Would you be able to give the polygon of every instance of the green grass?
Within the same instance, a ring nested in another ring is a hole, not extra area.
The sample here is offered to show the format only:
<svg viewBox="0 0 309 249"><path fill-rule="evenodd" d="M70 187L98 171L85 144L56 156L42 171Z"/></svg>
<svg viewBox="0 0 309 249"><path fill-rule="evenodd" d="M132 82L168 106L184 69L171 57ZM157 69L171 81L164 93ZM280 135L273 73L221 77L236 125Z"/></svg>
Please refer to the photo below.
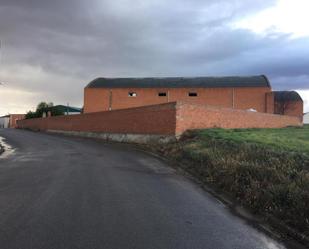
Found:
<svg viewBox="0 0 309 249"><path fill-rule="evenodd" d="M238 143L253 143L261 145L267 146L276 150L302 152L309 154L309 125L305 125L304 127L293 127L277 129L238 129L230 130L218 129L214 129L200 130L199 134L202 139L209 138L221 139L226 140L232 141Z"/></svg>
<svg viewBox="0 0 309 249"><path fill-rule="evenodd" d="M284 223L309 236L309 125L298 128L293 127L278 129L238 129L234 130L216 129L196 130L185 133L178 142L165 145L159 149L162 154L177 162L181 162L180 166L206 184L211 185L228 193L235 198L238 202L247 207L255 213L275 218Z"/></svg>

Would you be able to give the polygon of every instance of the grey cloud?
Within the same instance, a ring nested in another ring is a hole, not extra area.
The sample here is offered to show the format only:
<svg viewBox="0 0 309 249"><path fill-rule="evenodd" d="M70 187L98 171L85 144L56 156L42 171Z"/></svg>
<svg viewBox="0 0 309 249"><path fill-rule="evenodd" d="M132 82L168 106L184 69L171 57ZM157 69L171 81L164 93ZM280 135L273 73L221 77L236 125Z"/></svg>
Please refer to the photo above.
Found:
<svg viewBox="0 0 309 249"><path fill-rule="evenodd" d="M20 81L10 77L12 87L34 91L40 94L46 93L59 101L72 101L81 103L82 87L91 79L98 76L159 76L168 75L173 76L261 74L269 75L275 88L309 88L306 81L308 64L308 39L291 39L287 34L276 34L268 36L259 36L247 30L232 29L229 24L233 21L255 13L275 3L275 1L263 0L193 0L169 0L131 1L127 0L111 1L94 0L86 1L79 0L55 1L27 0L2 0L0 4L0 38L3 42L3 59L0 71L7 71L11 68L17 68L27 66L40 69L45 74L41 81L34 76L29 75Z"/></svg>

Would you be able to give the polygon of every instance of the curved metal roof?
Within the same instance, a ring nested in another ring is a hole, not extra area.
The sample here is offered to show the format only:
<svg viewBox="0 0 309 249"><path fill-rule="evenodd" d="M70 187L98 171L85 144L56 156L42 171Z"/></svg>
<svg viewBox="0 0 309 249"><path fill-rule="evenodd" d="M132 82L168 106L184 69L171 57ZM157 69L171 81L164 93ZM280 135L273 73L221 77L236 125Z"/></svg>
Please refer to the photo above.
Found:
<svg viewBox="0 0 309 249"><path fill-rule="evenodd" d="M295 91L274 91L274 99L276 102L293 101L303 101L300 95Z"/></svg>
<svg viewBox="0 0 309 249"><path fill-rule="evenodd" d="M85 88L202 88L225 87L270 87L270 84L266 76L261 75L259 76L248 76L212 77L168 77L162 78L158 77L150 78L97 78L90 82Z"/></svg>
<svg viewBox="0 0 309 249"><path fill-rule="evenodd" d="M54 105L56 106L47 107L49 108L44 108L44 111L46 111L50 110L55 109L59 110L63 112L81 112L81 108L69 106L61 105Z"/></svg>

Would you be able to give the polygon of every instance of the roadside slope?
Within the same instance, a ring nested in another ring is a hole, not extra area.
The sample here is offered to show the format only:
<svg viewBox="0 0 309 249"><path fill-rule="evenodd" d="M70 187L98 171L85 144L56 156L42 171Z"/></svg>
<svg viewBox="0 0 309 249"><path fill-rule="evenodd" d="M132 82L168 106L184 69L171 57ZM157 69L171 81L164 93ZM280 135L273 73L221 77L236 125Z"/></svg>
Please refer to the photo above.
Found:
<svg viewBox="0 0 309 249"><path fill-rule="evenodd" d="M261 215L268 221L276 220L276 224L282 223L299 232L289 231L300 238L309 236L309 126L303 128L265 129L244 129L234 130L214 129L190 131L183 135L179 142L156 146L156 151L170 159L205 184L225 192L242 205L250 209L253 213Z"/></svg>

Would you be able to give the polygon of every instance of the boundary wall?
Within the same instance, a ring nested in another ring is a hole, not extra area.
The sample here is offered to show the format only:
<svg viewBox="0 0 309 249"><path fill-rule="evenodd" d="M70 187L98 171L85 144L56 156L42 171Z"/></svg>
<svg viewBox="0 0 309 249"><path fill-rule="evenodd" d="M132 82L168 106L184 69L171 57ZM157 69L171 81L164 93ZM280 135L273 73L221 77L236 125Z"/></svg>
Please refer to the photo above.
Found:
<svg viewBox="0 0 309 249"><path fill-rule="evenodd" d="M176 125L176 134L182 134L184 131L192 129L215 128L215 127L228 129L237 128L282 128L290 126L302 126L302 120L298 117L292 116L263 113L252 111L218 107L203 105L194 105L182 102L184 103L177 103L176 110L177 108Z"/></svg>
<svg viewBox="0 0 309 249"><path fill-rule="evenodd" d="M129 142L134 141L142 143L152 140L166 141L173 137L178 136L187 130L192 129L215 128L280 128L290 126L302 126L302 122L298 117L278 115L226 108L180 102L173 102L163 104L101 112L41 118L17 120L17 128L34 130L35 131L44 131L55 132L72 135L101 138L109 140L124 141Z"/></svg>

